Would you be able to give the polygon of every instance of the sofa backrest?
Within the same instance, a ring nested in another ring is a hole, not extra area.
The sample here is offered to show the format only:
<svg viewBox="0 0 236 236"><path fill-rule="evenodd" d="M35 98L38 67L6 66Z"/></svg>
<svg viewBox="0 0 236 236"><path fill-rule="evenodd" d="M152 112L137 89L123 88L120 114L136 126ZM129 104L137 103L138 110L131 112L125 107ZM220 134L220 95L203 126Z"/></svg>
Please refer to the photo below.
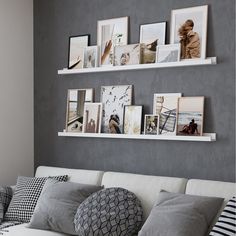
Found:
<svg viewBox="0 0 236 236"><path fill-rule="evenodd" d="M39 166L36 171L35 176L36 177L45 177L59 175L68 175L69 177L69 181L74 182L76 182L84 184L89 184L94 185L101 186L101 182L102 178L104 172L102 171L89 170L79 169L72 169L55 167Z"/></svg>
<svg viewBox="0 0 236 236"><path fill-rule="evenodd" d="M164 190L177 193L184 193L185 191L187 180L182 178L166 177L143 175L126 173L112 172L105 172L102 179L102 184L105 188L114 187L121 187L127 189L132 192L136 194L136 195L141 201L144 212L144 218L146 219L150 212L157 198L158 194L160 190Z"/></svg>

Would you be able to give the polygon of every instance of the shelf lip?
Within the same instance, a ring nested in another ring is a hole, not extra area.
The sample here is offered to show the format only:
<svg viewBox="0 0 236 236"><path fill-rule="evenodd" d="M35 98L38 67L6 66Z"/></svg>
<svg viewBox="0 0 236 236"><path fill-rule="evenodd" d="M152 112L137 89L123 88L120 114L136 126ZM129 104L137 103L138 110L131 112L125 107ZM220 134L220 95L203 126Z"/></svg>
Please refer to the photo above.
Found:
<svg viewBox="0 0 236 236"><path fill-rule="evenodd" d="M184 136L156 135L138 135L118 134L98 133L85 133L65 132L58 132L58 136L63 137L71 137L90 138L104 138L123 139L131 139L150 140L167 140L186 141L205 141L207 142L216 141L216 133L204 133L203 136Z"/></svg>
<svg viewBox="0 0 236 236"><path fill-rule="evenodd" d="M178 62L160 63L140 64L136 65L116 66L108 66L91 68L77 69L67 69L67 68L60 70L58 70L58 75L75 74L93 73L104 72L122 71L133 70L151 69L160 68L168 68L175 67L192 66L209 65L213 65L217 64L217 58L215 57L209 57L205 59L190 59L182 60Z"/></svg>

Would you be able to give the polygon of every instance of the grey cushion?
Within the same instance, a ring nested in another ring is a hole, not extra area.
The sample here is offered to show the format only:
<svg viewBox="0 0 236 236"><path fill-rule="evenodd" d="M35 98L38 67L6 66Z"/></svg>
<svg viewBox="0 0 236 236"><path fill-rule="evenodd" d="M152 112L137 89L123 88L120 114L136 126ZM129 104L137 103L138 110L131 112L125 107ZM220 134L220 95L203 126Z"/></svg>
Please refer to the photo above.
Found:
<svg viewBox="0 0 236 236"><path fill-rule="evenodd" d="M0 224L3 221L4 217L5 214L12 198L13 192L12 188L10 186L6 186L4 187L0 186Z"/></svg>
<svg viewBox="0 0 236 236"><path fill-rule="evenodd" d="M91 194L103 188L99 186L87 185L78 183L66 182L59 182L53 179L48 179L44 187L40 196L34 212L29 224L29 228L35 228L40 229L51 230L59 232L68 233L66 234L76 235L74 224L74 219L76 211L81 202L82 202Z"/></svg>
<svg viewBox="0 0 236 236"><path fill-rule="evenodd" d="M205 236L207 230L218 211L222 204L223 199L219 198L208 197L188 195L176 193L160 192L157 201L154 206L149 216L138 235L139 236L201 236Z"/></svg>
<svg viewBox="0 0 236 236"><path fill-rule="evenodd" d="M107 235L118 236L124 235L125 236L130 236L138 232L141 227L142 223L142 215L143 213L140 201L138 199L135 194L127 190L120 188L107 188L95 193L86 199L78 208L75 218L75 227L78 235L83 236L103 236Z"/></svg>

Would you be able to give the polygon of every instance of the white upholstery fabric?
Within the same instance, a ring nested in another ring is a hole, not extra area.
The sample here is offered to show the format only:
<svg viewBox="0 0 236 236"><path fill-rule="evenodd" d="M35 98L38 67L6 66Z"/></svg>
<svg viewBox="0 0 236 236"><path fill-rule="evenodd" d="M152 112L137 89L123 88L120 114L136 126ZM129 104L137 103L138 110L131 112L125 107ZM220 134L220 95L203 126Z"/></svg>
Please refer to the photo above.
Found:
<svg viewBox="0 0 236 236"><path fill-rule="evenodd" d="M127 189L136 194L136 195L141 201L144 212L144 218L146 219L151 210L153 205L157 198L158 194L160 190L164 190L176 193L184 193L187 181L186 179L181 178L165 177L153 176L133 174L126 173L112 172L105 172L103 176L102 183L105 188L112 187L121 187Z"/></svg>
<svg viewBox="0 0 236 236"><path fill-rule="evenodd" d="M95 185L100 186L101 184L102 177L104 172L102 171L89 170L79 169L75 169L61 168L55 167L39 166L36 171L35 177L43 177L59 175L68 175L69 177L69 181L74 182L78 182L78 183Z"/></svg>

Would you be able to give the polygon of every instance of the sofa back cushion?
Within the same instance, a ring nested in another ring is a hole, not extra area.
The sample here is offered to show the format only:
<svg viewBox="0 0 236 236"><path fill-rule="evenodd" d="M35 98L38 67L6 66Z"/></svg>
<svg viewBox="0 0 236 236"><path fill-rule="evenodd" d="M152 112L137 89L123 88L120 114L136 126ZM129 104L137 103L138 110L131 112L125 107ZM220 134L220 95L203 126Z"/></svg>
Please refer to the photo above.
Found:
<svg viewBox="0 0 236 236"><path fill-rule="evenodd" d="M145 175L132 174L128 173L110 172L105 172L103 176L102 182L103 188L118 187L124 188L134 193L138 197L141 202L144 213L144 220L146 219L150 212L155 202L160 191L164 190L175 193L184 193L187 181L187 180L182 178L166 177L155 176Z"/></svg>
<svg viewBox="0 0 236 236"><path fill-rule="evenodd" d="M68 175L68 181L72 182L76 182L78 183L94 185L101 186L101 182L104 171L100 171L91 170L77 169L61 168L57 167L39 166L36 171L35 176L36 177L45 177L57 175Z"/></svg>

